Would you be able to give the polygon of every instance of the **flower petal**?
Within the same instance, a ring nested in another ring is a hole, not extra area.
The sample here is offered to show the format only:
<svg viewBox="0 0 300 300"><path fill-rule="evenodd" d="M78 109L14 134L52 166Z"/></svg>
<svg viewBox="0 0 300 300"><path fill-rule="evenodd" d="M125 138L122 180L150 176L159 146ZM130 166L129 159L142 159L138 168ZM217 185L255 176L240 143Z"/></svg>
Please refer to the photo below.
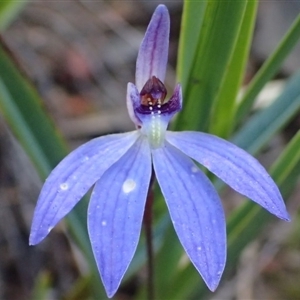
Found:
<svg viewBox="0 0 300 300"><path fill-rule="evenodd" d="M142 136L130 149L125 155L108 170L104 174L96 184L91 197L88 213L88 228L93 251L98 268L108 297L112 297L115 293L131 261L137 246L139 238L146 199L150 181L151 173L151 155L148 143Z"/></svg>
<svg viewBox="0 0 300 300"><path fill-rule="evenodd" d="M175 113L179 112L182 108L182 91L181 84L179 84L177 83L174 90L173 94L167 103L168 107L168 110L169 114L172 114L172 117ZM162 111L162 113L166 113L164 112Z"/></svg>
<svg viewBox="0 0 300 300"><path fill-rule="evenodd" d="M166 70L168 56L169 42L169 31L170 25L169 14L167 9L165 5L159 5L154 12L142 42L140 48L138 55L136 66L136 86L140 92L147 81L151 76L155 76L164 82Z"/></svg>
<svg viewBox="0 0 300 300"><path fill-rule="evenodd" d="M126 152L134 143L139 136L136 130L130 133L109 135L94 139L75 150L62 160L58 165L51 173L45 182L40 194L34 214L31 230L30 239L30 245L36 244L45 238L58 221L66 215L110 166L122 157Z"/></svg>
<svg viewBox="0 0 300 300"><path fill-rule="evenodd" d="M276 185L265 169L256 159L240 148L229 142L215 136L209 134L196 132L167 132L166 137L169 142L187 155L194 159L198 162L203 165L235 190L256 202L273 214L280 218L288 221L290 219L280 193Z"/></svg>
<svg viewBox="0 0 300 300"><path fill-rule="evenodd" d="M138 106L140 106L140 95L135 85L134 84L129 82L127 86L127 97L126 101L128 113L130 118L136 126L141 126L142 124L135 111Z"/></svg>
<svg viewBox="0 0 300 300"><path fill-rule="evenodd" d="M193 263L210 289L214 291L219 283L221 275L224 269L226 257L226 238L225 219L223 209L218 194L209 180L196 166L190 159L170 144L166 143L166 147L154 150L152 150L154 167L155 173L168 207L176 231L182 245Z"/></svg>

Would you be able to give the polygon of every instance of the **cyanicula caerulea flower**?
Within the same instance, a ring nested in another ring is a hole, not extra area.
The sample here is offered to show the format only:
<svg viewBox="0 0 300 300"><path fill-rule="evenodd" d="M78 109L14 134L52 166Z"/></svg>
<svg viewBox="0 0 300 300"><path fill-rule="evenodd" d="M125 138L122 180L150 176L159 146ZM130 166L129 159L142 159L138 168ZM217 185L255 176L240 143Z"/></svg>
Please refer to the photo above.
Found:
<svg viewBox="0 0 300 300"><path fill-rule="evenodd" d="M163 83L165 78L169 39L169 16L167 8L163 5L159 5L153 15L139 50L136 66L136 85L128 83L127 104L129 114L137 129L132 132L103 136L92 140L69 154L52 172L44 184L35 210L30 237L30 245L37 244L47 236L50 231L75 205L95 183L88 209L88 231L94 255L104 286L109 297L114 295L134 255L139 239L146 200L153 168L169 211L175 229L182 246L211 291L216 289L225 266L226 254L226 236L224 212L218 195L211 182L192 160L200 163L234 189L259 204L273 214L285 220L290 220L278 188L259 162L243 150L224 140L209 134L197 132L171 132L166 129L173 115L182 109L181 85L177 84L170 100L166 100L167 91Z"/></svg>

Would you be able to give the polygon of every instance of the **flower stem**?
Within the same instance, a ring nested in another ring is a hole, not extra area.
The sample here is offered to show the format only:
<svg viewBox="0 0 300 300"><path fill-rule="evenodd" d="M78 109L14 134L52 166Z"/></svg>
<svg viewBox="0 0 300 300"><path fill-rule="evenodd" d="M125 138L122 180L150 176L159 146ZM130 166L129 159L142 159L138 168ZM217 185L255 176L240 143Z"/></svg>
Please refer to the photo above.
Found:
<svg viewBox="0 0 300 300"><path fill-rule="evenodd" d="M147 294L147 296L148 300L154 300L154 274L153 253L152 231L152 209L153 201L154 197L152 188L154 180L154 175L152 175L146 202L144 215L143 220L145 231L146 242L148 261L147 287L148 296Z"/></svg>

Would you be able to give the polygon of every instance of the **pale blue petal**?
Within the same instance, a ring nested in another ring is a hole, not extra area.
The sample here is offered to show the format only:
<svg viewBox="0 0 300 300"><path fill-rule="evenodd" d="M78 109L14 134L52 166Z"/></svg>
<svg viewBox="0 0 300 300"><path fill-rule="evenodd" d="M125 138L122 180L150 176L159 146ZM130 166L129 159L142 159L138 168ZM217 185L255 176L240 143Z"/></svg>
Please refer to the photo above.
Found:
<svg viewBox="0 0 300 300"><path fill-rule="evenodd" d="M265 169L256 159L240 148L229 142L215 136L209 134L196 132L167 132L166 137L168 141L187 155L206 167L213 173L238 192L248 197L278 217L285 220L289 220L289 216L280 193L276 185Z"/></svg>
<svg viewBox="0 0 300 300"><path fill-rule="evenodd" d="M182 107L182 103L183 99L182 94L182 89L181 84L177 83L174 90L173 94L168 102L169 105L168 106L169 113L173 113L173 115L178 112L181 111Z"/></svg>
<svg viewBox="0 0 300 300"><path fill-rule="evenodd" d="M142 123L136 114L136 108L140 106L141 105L140 100L140 95L135 85L131 83L128 83L127 88L127 94L126 101L128 113L130 118L136 126L140 126L143 124Z"/></svg>
<svg viewBox="0 0 300 300"><path fill-rule="evenodd" d="M104 174L96 184L91 197L88 212L88 229L94 255L102 280L108 296L112 297L115 293L132 259L138 243L146 200L151 176L151 155L148 143L142 136L123 157L108 170Z"/></svg>
<svg viewBox="0 0 300 300"><path fill-rule="evenodd" d="M191 159L186 156L167 142L163 148L152 150L155 174L167 204L176 231L181 243L192 262L195 266L210 289L214 291L217 287L224 269L226 258L226 229L224 213L218 194L209 180L196 166Z"/></svg>
<svg viewBox="0 0 300 300"><path fill-rule="evenodd" d="M38 243L45 238L58 221L66 215L110 166L122 157L126 152L134 143L137 139L139 135L137 131L124 134L117 134L100 137L92 140L72 152L64 159L57 166L51 173L47 179L41 191L35 210L31 229L30 240L30 244L33 245Z"/></svg>
<svg viewBox="0 0 300 300"><path fill-rule="evenodd" d="M147 81L151 76L155 76L164 82L166 70L168 56L169 42L169 31L170 25L169 14L167 9L165 5L159 5L154 12L142 42L140 48L138 55L136 66L136 86L140 92Z"/></svg>

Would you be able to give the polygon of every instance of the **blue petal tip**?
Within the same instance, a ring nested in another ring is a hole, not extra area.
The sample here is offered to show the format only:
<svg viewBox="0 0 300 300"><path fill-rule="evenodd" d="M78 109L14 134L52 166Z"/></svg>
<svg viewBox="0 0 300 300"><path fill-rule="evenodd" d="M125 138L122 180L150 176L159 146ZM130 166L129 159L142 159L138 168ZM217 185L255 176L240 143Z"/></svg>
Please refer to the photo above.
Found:
<svg viewBox="0 0 300 300"><path fill-rule="evenodd" d="M291 218L288 212L285 212L282 216L278 216L278 217L287 222L291 222Z"/></svg>

